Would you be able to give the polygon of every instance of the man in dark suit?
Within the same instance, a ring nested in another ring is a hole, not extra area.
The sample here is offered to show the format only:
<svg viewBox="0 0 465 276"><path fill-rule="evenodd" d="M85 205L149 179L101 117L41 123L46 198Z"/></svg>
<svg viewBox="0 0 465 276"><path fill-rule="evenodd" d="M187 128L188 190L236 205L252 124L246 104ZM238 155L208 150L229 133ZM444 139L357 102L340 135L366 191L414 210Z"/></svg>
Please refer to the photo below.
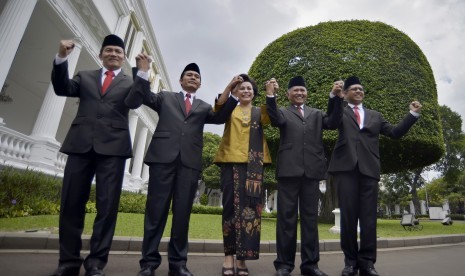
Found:
<svg viewBox="0 0 465 276"><path fill-rule="evenodd" d="M168 249L169 275L192 275L186 266L188 249L188 229L191 210L198 184L202 164L203 128L206 123L223 123L239 102L230 96L221 110L215 113L210 104L196 98L195 94L201 84L201 77L199 67L194 63L188 64L183 71L179 81L183 91L177 93L164 91L157 93L151 93L147 75L149 68L149 57L140 53L136 59L139 70L135 79L134 90L126 99L126 103L132 108L136 108L144 104L156 111L159 117L159 121L145 157L145 163L149 165L149 181L144 226L144 235L142 253L142 258L140 262L141 269L138 275L143 276L154 275L154 271L161 264L161 257L158 250L171 205L173 217L172 221L171 236Z"/></svg>
<svg viewBox="0 0 465 276"><path fill-rule="evenodd" d="M319 188L319 181L326 178L326 158L324 152L322 136L323 129L336 129L342 117L342 82L335 82L328 103L329 108L332 112L328 115L322 111L305 105L307 97L307 91L303 77L298 76L291 79L288 86L287 95L291 105L278 109L273 89L274 78L267 83L267 92L266 105L272 126L279 127L280 133L280 142L277 160L277 168L276 175L278 180L277 223L276 235L277 259L273 262L279 276L289 275L294 268L296 250L298 215L300 213L301 231L301 256L302 260L300 270L303 275L327 275L318 268L319 254L319 245L317 221L318 214Z"/></svg>
<svg viewBox="0 0 465 276"><path fill-rule="evenodd" d="M341 212L341 247L345 256L345 266L342 272L343 276L356 275L359 268L361 275L367 275L374 276L379 275L373 267L376 260L376 222L378 190L378 184L380 177L379 134L398 139L406 134L410 128L417 120L421 107L420 103L415 101L410 104L410 112L398 125L394 126L388 123L379 112L363 108L364 89L357 77L350 77L345 81L344 88L345 97L348 104L344 109L344 113L342 121L338 128L339 134L338 140L334 148L328 171L334 176L334 182L338 191L339 205ZM360 249L357 243L357 230L358 220L360 220Z"/></svg>
<svg viewBox="0 0 465 276"><path fill-rule="evenodd" d="M59 266L54 275L78 275L83 260L79 254L82 246L81 235L83 230L86 204L89 198L92 181L95 175L96 183L96 200L97 214L90 243L90 253L84 261L86 276L95 275L104 275L102 270L107 262L115 227L126 159L132 156L132 150L128 122L128 116L129 108L124 104L124 100L129 93L133 83L132 78L120 70L125 58L125 49L124 42L117 35L108 35L103 41L99 56L103 64L103 68L92 71L80 71L73 79L69 79L67 58L75 46L72 40L64 40L60 42L59 52L55 58L52 75L52 82L56 95L79 98L79 105L76 117L73 121L60 151L69 155L64 172L60 211L59 232L60 251Z"/></svg>

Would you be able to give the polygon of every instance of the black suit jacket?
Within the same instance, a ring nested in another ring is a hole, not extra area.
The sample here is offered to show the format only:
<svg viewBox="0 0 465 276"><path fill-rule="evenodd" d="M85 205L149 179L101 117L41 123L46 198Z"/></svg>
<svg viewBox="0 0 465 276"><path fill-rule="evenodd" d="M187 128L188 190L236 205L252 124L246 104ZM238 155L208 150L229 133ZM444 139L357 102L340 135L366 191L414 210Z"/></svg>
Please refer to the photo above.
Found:
<svg viewBox="0 0 465 276"><path fill-rule="evenodd" d="M407 133L410 128L418 119L409 112L404 119L395 126L386 121L380 113L376 111L364 108L365 115L364 120L364 128L360 130L355 118L354 112L349 105L344 108L344 113L342 121L338 128L339 136L333 151L328 171L331 173L341 171L350 171L354 169L357 164L360 172L365 175L379 180L381 168L380 164L379 143L379 135L381 134L396 139L400 138Z"/></svg>
<svg viewBox="0 0 465 276"><path fill-rule="evenodd" d="M127 75L122 71L115 77L104 95L101 94L101 69L90 71L80 71L73 79L69 79L68 66L67 61L58 65L54 64L52 74L52 82L56 95L79 98L79 107L75 118L63 143L60 151L67 154L80 153L84 153L88 152L93 148L96 153L104 155L113 156L132 157L132 151L131 141L128 123L128 118L129 108L124 104L124 100L129 93L133 83L131 76Z"/></svg>
<svg viewBox="0 0 465 276"><path fill-rule="evenodd" d="M280 133L280 142L277 160L277 170L276 175L278 178L283 177L300 177L305 176L308 178L320 180L326 178L327 161L325 156L322 137L323 129L336 129L339 124L342 117L342 99L338 97L330 98L328 104L328 114L318 109L312 108L305 106L304 109L305 118L302 117L297 109L292 105L278 109L275 98L266 97L267 109L271 122L272 126L279 127Z"/></svg>
<svg viewBox="0 0 465 276"><path fill-rule="evenodd" d="M189 114L186 113L183 93L163 91L158 93L152 93L150 90L150 82L136 76L134 84L134 90L130 93L126 99L126 104L132 108L138 108L142 103L156 111L160 117L155 131L145 157L145 164L158 163L172 163L180 154L181 162L186 166L201 171L202 165L203 131L205 123L220 124L226 120L238 103L234 98L230 97L222 109L217 112L213 112L211 105L199 99L194 99Z"/></svg>

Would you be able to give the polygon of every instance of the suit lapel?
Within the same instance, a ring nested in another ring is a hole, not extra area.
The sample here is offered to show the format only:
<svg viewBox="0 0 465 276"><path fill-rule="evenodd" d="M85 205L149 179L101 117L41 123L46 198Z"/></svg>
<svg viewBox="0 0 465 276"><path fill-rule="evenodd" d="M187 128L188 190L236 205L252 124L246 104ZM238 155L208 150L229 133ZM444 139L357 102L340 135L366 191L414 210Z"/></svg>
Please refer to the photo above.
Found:
<svg viewBox="0 0 465 276"><path fill-rule="evenodd" d="M292 105L290 105L286 108L291 112L295 114L299 119L303 120L303 119L300 112L299 112L295 106L291 104ZM304 113L305 115L305 110Z"/></svg>
<svg viewBox="0 0 465 276"><path fill-rule="evenodd" d="M102 70L104 69L99 69L101 70L96 70L94 75L97 89L98 94L101 98L102 94L102 76L101 78L102 74Z"/></svg>
<svg viewBox="0 0 465 276"><path fill-rule="evenodd" d="M183 92L179 92L176 96L177 99L180 107L184 115L186 116L186 112L184 100L184 96Z"/></svg>
<svg viewBox="0 0 465 276"><path fill-rule="evenodd" d="M188 115L187 113L187 117L191 114L192 114L195 109L200 105L200 100L199 100L195 98L194 98L191 109L189 113Z"/></svg>
<svg viewBox="0 0 465 276"><path fill-rule="evenodd" d="M356 119L355 114L351 107L348 104L346 108L344 111L352 120L357 127L359 127Z"/></svg>

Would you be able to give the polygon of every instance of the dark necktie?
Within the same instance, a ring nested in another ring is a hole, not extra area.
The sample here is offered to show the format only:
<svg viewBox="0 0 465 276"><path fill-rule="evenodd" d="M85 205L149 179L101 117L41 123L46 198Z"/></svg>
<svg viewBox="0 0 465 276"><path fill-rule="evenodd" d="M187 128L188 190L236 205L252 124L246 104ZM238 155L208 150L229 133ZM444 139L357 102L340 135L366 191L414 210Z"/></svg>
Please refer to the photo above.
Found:
<svg viewBox="0 0 465 276"><path fill-rule="evenodd" d="M188 114L190 112L192 105L190 101L191 95L188 93L186 93L185 106L186 110L186 114Z"/></svg>
<svg viewBox="0 0 465 276"><path fill-rule="evenodd" d="M303 107L302 106L298 106L297 108L302 118L304 117Z"/></svg>
<svg viewBox="0 0 465 276"><path fill-rule="evenodd" d="M359 110L358 106L356 105L355 104L353 108L356 119L359 126L360 128L360 122L361 124L360 118L360 114L358 110Z"/></svg>
<svg viewBox="0 0 465 276"><path fill-rule="evenodd" d="M102 95L104 95L107 89L110 85L114 76L114 72L112 71L107 71L105 72L106 76L103 83L102 88Z"/></svg>

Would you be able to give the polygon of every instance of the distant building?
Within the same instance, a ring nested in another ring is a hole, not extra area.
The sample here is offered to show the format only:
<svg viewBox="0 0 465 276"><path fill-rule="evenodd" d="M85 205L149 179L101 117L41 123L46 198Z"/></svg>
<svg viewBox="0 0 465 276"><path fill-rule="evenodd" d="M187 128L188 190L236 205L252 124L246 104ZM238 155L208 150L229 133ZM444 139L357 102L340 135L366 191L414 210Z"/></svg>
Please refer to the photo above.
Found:
<svg viewBox="0 0 465 276"><path fill-rule="evenodd" d="M7 0L0 3L0 166L9 165L14 167L36 169L52 175L62 176L67 156L58 151L75 116L79 102L74 98L57 97L54 93L50 78L53 61L61 39L75 39L76 46L69 59L69 70L71 75L79 71L99 68L101 64L98 55L104 37L111 33L115 34L123 38L126 44L127 59L122 69L131 75L131 67L135 66L135 56L141 52L149 53L153 58L151 79L153 92L163 90L172 90L167 73L146 8L145 0ZM158 121L157 113L144 106L130 113L129 122L135 156L127 161L125 177L123 186L124 190L137 191L143 189L148 177L148 167L143 164L143 157Z"/></svg>

